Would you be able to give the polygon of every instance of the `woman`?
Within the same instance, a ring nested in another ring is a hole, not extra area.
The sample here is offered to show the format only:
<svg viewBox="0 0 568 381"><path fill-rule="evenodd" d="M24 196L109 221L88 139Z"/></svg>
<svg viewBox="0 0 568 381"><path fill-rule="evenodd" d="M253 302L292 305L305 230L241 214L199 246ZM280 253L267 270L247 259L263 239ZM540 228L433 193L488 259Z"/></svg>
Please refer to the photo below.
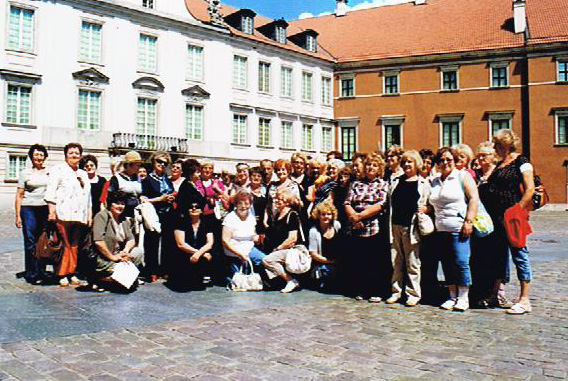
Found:
<svg viewBox="0 0 568 381"><path fill-rule="evenodd" d="M309 177L306 172L307 160L306 156L300 152L295 152L291 157L292 172L290 175L291 180L298 184L301 199L303 204L308 205L306 197L307 192L310 185L310 181Z"/></svg>
<svg viewBox="0 0 568 381"><path fill-rule="evenodd" d="M106 180L104 177L97 175L98 161L96 157L92 155L86 155L81 158L79 164L79 168L83 170L87 173L91 187L91 200L92 216L95 216L101 209L101 196Z"/></svg>
<svg viewBox="0 0 568 381"><path fill-rule="evenodd" d="M20 173L15 200L15 227L23 229L25 264L25 270L23 276L26 281L31 284L41 284L46 276L45 271L45 264L35 258L36 242L43 231L48 215L48 207L44 200L45 191L48 183L48 171L45 166L45 161L48 156L47 150L43 145L35 144L30 147L28 155L32 163L32 168L27 168Z"/></svg>
<svg viewBox="0 0 568 381"><path fill-rule="evenodd" d="M170 181L171 181L174 188L174 192L178 192L182 184L186 179L186 178L182 176L182 167L184 162L185 161L181 159L177 159L172 165L170 169Z"/></svg>
<svg viewBox="0 0 568 381"><path fill-rule="evenodd" d="M217 202L221 201L226 210L229 208L228 198L225 194L225 187L223 183L220 179L213 178L214 170L214 165L212 161L202 161L201 166L200 177L195 182L195 186L200 193L205 198L206 202L202 215L202 218L212 225L216 221L214 209Z"/></svg>
<svg viewBox="0 0 568 381"><path fill-rule="evenodd" d="M338 285L338 264L341 259L341 240L340 235L341 225L337 219L337 210L331 201L327 200L317 205L312 212L312 216L317 223L309 230L309 251L313 261L312 270L312 278L318 289L326 291L337 289Z"/></svg>
<svg viewBox="0 0 568 381"><path fill-rule="evenodd" d="M145 166L141 166L139 169L138 173L140 180L141 181L145 179L148 175L148 170Z"/></svg>
<svg viewBox="0 0 568 381"><path fill-rule="evenodd" d="M201 290L205 289L204 277L207 264L213 259L211 252L214 241L212 226L202 219L203 205L195 202L189 205L187 210L183 211L175 227L174 234L177 247L177 251L173 260L174 266L170 277L167 282L173 289L181 291L196 290Z"/></svg>
<svg viewBox="0 0 568 381"><path fill-rule="evenodd" d="M227 259L228 269L227 283L229 283L234 275L245 262L251 261L254 266L259 269L265 254L256 248L254 244L258 242L258 236L256 230L256 220L254 216L251 212L252 196L246 189L240 189L234 196L235 209L227 215L223 222L222 241Z"/></svg>
<svg viewBox="0 0 568 381"><path fill-rule="evenodd" d="M263 220L267 202L267 191L264 185L263 180L263 169L259 167L252 167L249 172L250 182L246 189L252 194L253 200L253 210L257 223L257 228L260 228Z"/></svg>
<svg viewBox="0 0 568 381"><path fill-rule="evenodd" d="M532 273L529 257L528 247L515 247L511 245L503 226L504 216L506 210L517 204L524 209L529 209L531 205L535 187L534 180L534 170L528 159L520 155L517 151L520 147L520 139L511 129L504 129L496 132L493 138L494 147L497 154L501 159L488 179L489 189L489 199L486 205L489 213L494 219L496 241L502 246L498 252L500 259L506 256L508 247L517 271L517 275L520 282L520 294L515 304L505 312L512 314L522 314L532 312L529 296ZM507 259L502 259L500 263L505 263Z"/></svg>
<svg viewBox="0 0 568 381"><path fill-rule="evenodd" d="M471 275L469 263L470 255L470 237L473 231L473 220L477 214L478 194L474 179L466 172L457 169L455 163L459 158L457 152L447 147L441 147L436 154L435 161L438 166L439 174L430 180L431 190L429 201L433 207L435 215L436 239L436 250L443 255L442 263L446 282L449 286L450 298L439 307L447 310L466 311L469 307L469 288L471 284ZM429 213L429 208L419 208L420 212Z"/></svg>
<svg viewBox="0 0 568 381"><path fill-rule="evenodd" d="M419 171L423 164L420 154L416 150L405 151L401 158L401 166L404 174L393 179L389 187L390 211L390 229L391 259L393 268L392 281L392 294L385 302L389 304L398 302L404 292L406 299L406 306L412 307L417 305L421 298L421 264L419 248L420 236L417 227L416 214L427 202L430 188L427 180L419 175Z"/></svg>
<svg viewBox="0 0 568 381"><path fill-rule="evenodd" d="M128 196L124 193L120 191L116 191L108 193L107 202L108 209L102 209L95 217L93 223L93 236L94 248L97 255L96 258L95 279L92 287L94 291L103 292L105 288L104 284L112 284L113 287L123 287L111 278L117 263L122 262L132 262L138 267L141 263L142 257L131 253L136 244L132 231L130 220L124 218L125 203Z"/></svg>
<svg viewBox="0 0 568 381"><path fill-rule="evenodd" d="M334 200L334 193L339 184L339 175L341 171L345 168L344 162L339 159L333 159L328 161L326 169L326 179L322 184L318 186L314 185L309 189L315 188L309 193L313 192L314 196L313 207L326 200Z"/></svg>
<svg viewBox="0 0 568 381"><path fill-rule="evenodd" d="M470 168L471 163L474 158L474 153L470 146L466 144L461 143L455 145L451 147L457 154L457 158L455 166L458 170L465 170L471 175L473 179L476 179L476 174L474 170Z"/></svg>
<svg viewBox="0 0 568 381"><path fill-rule="evenodd" d="M364 165L367 155L362 153L355 153L352 158L351 161L351 179L352 181L361 180L365 177L364 166Z"/></svg>
<svg viewBox="0 0 568 381"><path fill-rule="evenodd" d="M340 172L338 180L338 185L335 189L333 193L333 203L338 212L337 219L341 225L342 229L345 229L348 225L348 221L345 210L344 204L350 187L352 174L351 166L345 166Z"/></svg>
<svg viewBox="0 0 568 381"><path fill-rule="evenodd" d="M419 153L422 159L423 164L419 171L421 176L424 178L426 178L430 177L433 173L434 154L432 150L428 149L420 149Z"/></svg>
<svg viewBox="0 0 568 381"><path fill-rule="evenodd" d="M248 185L250 180L249 176L249 172L250 168L248 164L244 163L238 163L236 167L237 175L236 173L235 181L230 184L232 185L228 188L227 193L233 198L236 193L242 188L245 189Z"/></svg>
<svg viewBox="0 0 568 381"><path fill-rule="evenodd" d="M91 198L90 183L87 173L79 168L79 164L83 150L82 146L78 143L69 143L64 148L65 163L54 166L50 171L44 199L48 205L49 210L48 221L56 221L62 236L64 250L61 260L56 266L56 274L59 278L59 284L64 287L70 284L76 285L81 284L75 274L81 231L87 226L91 226L92 222Z"/></svg>
<svg viewBox="0 0 568 381"><path fill-rule="evenodd" d="M316 157L309 160L307 165L308 183L307 181L308 186L312 186L325 172L325 163L321 159ZM313 201L312 199L308 201Z"/></svg>
<svg viewBox="0 0 568 381"><path fill-rule="evenodd" d="M347 258L351 282L350 291L358 301L368 298L370 302L376 303L382 301L379 296L378 283L376 279L376 273L380 267L382 253L377 253L377 247L381 247L381 238L379 234L380 214L385 212L385 204L387 200L388 183L382 179L384 174L385 162L379 154L373 153L366 156L364 164L364 176L361 180L353 181L344 205L349 222L349 229L351 253Z"/></svg>
<svg viewBox="0 0 568 381"><path fill-rule="evenodd" d="M391 145L388 149L386 153L387 170L385 174L389 177L387 180L391 180L398 176L400 176L404 173L401 167L401 159L404 152L401 146L395 145Z"/></svg>
<svg viewBox="0 0 568 381"><path fill-rule="evenodd" d="M173 218L174 214L173 205L175 198L174 187L167 175L166 171L171 161L169 154L162 152L157 152L152 155L151 160L153 171L142 182L142 194L141 201L152 203L158 215L161 226L161 234L156 232L150 231L146 232L144 239L144 246L146 267L145 270L147 279L152 282L156 282L158 275L167 276L171 268L171 263L170 259L174 248L173 225ZM161 267L160 265L158 249L161 245Z"/></svg>
<svg viewBox="0 0 568 381"><path fill-rule="evenodd" d="M265 251L271 253L264 258L262 262L267 272L269 279L273 279L277 276L283 279L286 283L284 288L279 292L286 293L290 293L299 287L299 282L286 271L285 264L287 250L297 244L302 243L303 237L299 215L297 211L301 201L297 195L287 188L280 188L276 193L274 200L274 204L276 211L274 218L266 233L267 238L265 246Z"/></svg>
<svg viewBox="0 0 568 381"><path fill-rule="evenodd" d="M183 176L186 180L181 185L176 195L175 205L182 210L187 210L188 206L195 202L204 205L207 201L204 195L200 191L196 185L200 178L201 174L201 164L196 160L192 158L185 160L182 166L182 172ZM209 219L214 217L212 216L207 218Z"/></svg>
<svg viewBox="0 0 568 381"><path fill-rule="evenodd" d="M139 205L142 192L142 186L140 176L139 174L142 163L142 159L139 153L135 151L130 151L125 154L123 165L123 170L112 176L109 182L108 193L119 191L125 194L125 209L123 213L125 217L134 217L134 208Z"/></svg>
<svg viewBox="0 0 568 381"><path fill-rule="evenodd" d="M290 179L290 175L292 168L290 162L284 159L278 159L275 164L275 171L278 181L272 183L269 187L267 193L267 204L265 216L265 227L267 227L274 219L277 213L277 208L274 203L274 199L278 190L281 189L286 188L291 190L292 194L299 198L301 197L297 183Z"/></svg>

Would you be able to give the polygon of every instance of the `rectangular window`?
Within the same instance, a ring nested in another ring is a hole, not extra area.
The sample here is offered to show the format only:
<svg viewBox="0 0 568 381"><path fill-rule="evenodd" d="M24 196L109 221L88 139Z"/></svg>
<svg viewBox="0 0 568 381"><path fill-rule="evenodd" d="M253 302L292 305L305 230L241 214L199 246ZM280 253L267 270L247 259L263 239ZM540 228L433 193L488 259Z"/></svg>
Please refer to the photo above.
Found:
<svg viewBox="0 0 568 381"><path fill-rule="evenodd" d="M498 131L502 129L510 129L510 119L491 119L491 127L492 135L494 134Z"/></svg>
<svg viewBox="0 0 568 381"><path fill-rule="evenodd" d="M203 107L194 105L186 104L186 138L192 140L202 140L203 136Z"/></svg>
<svg viewBox="0 0 568 381"><path fill-rule="evenodd" d="M270 91L270 63L263 62L259 62L258 75L258 91L260 92L269 93Z"/></svg>
<svg viewBox="0 0 568 381"><path fill-rule="evenodd" d="M354 78L344 78L346 79L341 79L341 96L344 97L353 97L355 94L355 82Z"/></svg>
<svg viewBox="0 0 568 381"><path fill-rule="evenodd" d="M322 140L321 151L324 152L328 152L332 150L333 141L332 132L332 128L330 127L322 127Z"/></svg>
<svg viewBox="0 0 568 381"><path fill-rule="evenodd" d="M398 80L398 75L389 75L384 77L384 93L387 94L397 94L399 93Z"/></svg>
<svg viewBox="0 0 568 381"><path fill-rule="evenodd" d="M288 67L282 67L281 70L281 96L286 97L292 97L292 87L293 73L293 69Z"/></svg>
<svg viewBox="0 0 568 381"><path fill-rule="evenodd" d="M283 121L281 125L281 147L290 149L293 148L293 123L291 122Z"/></svg>
<svg viewBox="0 0 568 381"><path fill-rule="evenodd" d="M317 42L316 37L309 35L307 35L306 38L306 48L308 51L315 52L317 51Z"/></svg>
<svg viewBox="0 0 568 381"><path fill-rule="evenodd" d="M31 87L13 84L9 84L7 89L6 108L6 122L20 124L31 124Z"/></svg>
<svg viewBox="0 0 568 381"><path fill-rule="evenodd" d="M100 63L102 59L102 40L101 36L102 26L99 24L83 21L81 26L80 47L80 51L79 55L81 61L96 63Z"/></svg>
<svg viewBox="0 0 568 381"><path fill-rule="evenodd" d="M321 100L323 105L332 105L332 82L331 78L327 77L322 77L322 98Z"/></svg>
<svg viewBox="0 0 568 381"><path fill-rule="evenodd" d="M232 138L232 142L238 144L247 144L247 116L245 115L233 114L233 125Z"/></svg>
<svg viewBox="0 0 568 381"><path fill-rule="evenodd" d="M558 75L557 80L560 81L564 82L568 82L568 61L558 61L557 66L558 64Z"/></svg>
<svg viewBox="0 0 568 381"><path fill-rule="evenodd" d="M447 147L460 143L460 123L456 121L450 122L442 122L442 146Z"/></svg>
<svg viewBox="0 0 568 381"><path fill-rule="evenodd" d="M8 36L8 48L11 49L27 52L32 52L34 47L34 10L22 8L12 5L11 4L10 9Z"/></svg>
<svg viewBox="0 0 568 381"><path fill-rule="evenodd" d="M259 118L258 142L258 145L267 147L270 146L271 140L271 120L266 118Z"/></svg>
<svg viewBox="0 0 568 381"><path fill-rule="evenodd" d="M275 39L276 41L284 44L285 42L286 44L286 30L285 28L281 26L277 26L275 29Z"/></svg>
<svg viewBox="0 0 568 381"><path fill-rule="evenodd" d="M385 150L394 145L402 146L402 142L401 125L399 124L394 124L388 125L384 125Z"/></svg>
<svg viewBox="0 0 568 381"><path fill-rule="evenodd" d="M138 68L142 71L154 73L157 71L157 37L152 36L143 34L140 34L139 37Z"/></svg>
<svg viewBox="0 0 568 381"><path fill-rule="evenodd" d="M137 126L136 133L138 134L137 138L138 148L149 149L155 149L155 141L157 118L157 100L139 97L137 107Z"/></svg>
<svg viewBox="0 0 568 381"><path fill-rule="evenodd" d="M568 114L563 114L561 115L557 115L557 144L568 144Z"/></svg>
<svg viewBox="0 0 568 381"><path fill-rule="evenodd" d="M100 130L101 124L101 93L97 91L79 90L78 95L78 113L77 128L83 130Z"/></svg>
<svg viewBox="0 0 568 381"><path fill-rule="evenodd" d="M303 72L302 75L302 99L303 101L312 102L313 100L313 76L312 74L307 72Z"/></svg>
<svg viewBox="0 0 568 381"><path fill-rule="evenodd" d="M341 127L341 145L343 157L347 159L351 159L351 158L356 151L356 127Z"/></svg>
<svg viewBox="0 0 568 381"><path fill-rule="evenodd" d="M242 31L245 33L249 34L253 34L253 18L248 16L243 16L242 19Z"/></svg>
<svg viewBox="0 0 568 381"><path fill-rule="evenodd" d="M142 6L146 8L154 9L154 0L142 0Z"/></svg>
<svg viewBox="0 0 568 381"><path fill-rule="evenodd" d="M311 151L313 150L313 125L307 124L303 124L302 127L302 150Z"/></svg>
<svg viewBox="0 0 568 381"><path fill-rule="evenodd" d="M447 70L442 72L443 80L443 90L457 90L458 88L458 74L457 70Z"/></svg>
<svg viewBox="0 0 568 381"><path fill-rule="evenodd" d="M26 155L9 155L7 168L6 175L6 179L12 180L16 180L19 178L20 174L26 167Z"/></svg>
<svg viewBox="0 0 568 381"><path fill-rule="evenodd" d="M233 59L233 87L239 89L247 89L247 57L235 55Z"/></svg>
<svg viewBox="0 0 568 381"><path fill-rule="evenodd" d="M203 80L203 47L198 46L188 45L188 70L187 75L188 79L197 80Z"/></svg>
<svg viewBox="0 0 568 381"><path fill-rule="evenodd" d="M493 67L491 68L492 82L492 87L507 87L508 85L508 68L505 66L500 66L498 67Z"/></svg>

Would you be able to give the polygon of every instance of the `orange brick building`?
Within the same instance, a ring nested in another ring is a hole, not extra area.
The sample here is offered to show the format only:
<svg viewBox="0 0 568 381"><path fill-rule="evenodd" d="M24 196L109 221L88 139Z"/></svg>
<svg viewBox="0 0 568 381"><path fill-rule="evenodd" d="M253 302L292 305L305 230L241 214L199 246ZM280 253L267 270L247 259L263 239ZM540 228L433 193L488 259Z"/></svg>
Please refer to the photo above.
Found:
<svg viewBox="0 0 568 381"><path fill-rule="evenodd" d="M333 55L337 61L335 73L334 112L338 126L337 147L347 157L355 151L367 152L397 144L409 149L432 148L463 142L475 148L481 141L490 140L492 132L501 128L512 128L522 137L524 154L529 156L548 188L553 203L567 203L568 161L568 2L564 0L417 0L409 3L347 12L344 16L340 10L346 1L337 0L339 13L290 22L296 27L317 30L319 45Z"/></svg>

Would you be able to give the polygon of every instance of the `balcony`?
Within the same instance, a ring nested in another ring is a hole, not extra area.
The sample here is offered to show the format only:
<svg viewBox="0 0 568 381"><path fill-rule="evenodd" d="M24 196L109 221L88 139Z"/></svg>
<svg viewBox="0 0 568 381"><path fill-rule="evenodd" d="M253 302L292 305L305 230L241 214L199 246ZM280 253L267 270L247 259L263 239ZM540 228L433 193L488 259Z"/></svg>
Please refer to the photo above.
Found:
<svg viewBox="0 0 568 381"><path fill-rule="evenodd" d="M110 151L118 153L122 151L134 150L139 151L163 151L171 153L188 153L188 140L184 138L169 137L165 137L154 135L149 135L126 133L114 133L112 141L109 148Z"/></svg>

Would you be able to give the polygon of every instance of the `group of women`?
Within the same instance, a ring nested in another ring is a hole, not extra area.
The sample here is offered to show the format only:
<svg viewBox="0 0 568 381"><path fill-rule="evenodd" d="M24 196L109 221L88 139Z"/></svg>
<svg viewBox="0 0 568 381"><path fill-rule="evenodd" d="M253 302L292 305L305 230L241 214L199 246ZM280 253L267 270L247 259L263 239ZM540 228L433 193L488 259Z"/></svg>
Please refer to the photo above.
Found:
<svg viewBox="0 0 568 381"><path fill-rule="evenodd" d="M93 259L82 272L95 290L104 290L118 262L131 261L140 268L144 280L152 282L161 277L174 290L202 290L210 280L228 284L236 273L249 265L261 275L265 289L278 289L285 294L303 286L334 292L342 292L359 300L390 303L403 302L409 307L432 300L440 288L437 277L438 262L441 262L448 291L440 307L447 310L466 311L472 302L481 307L506 307L509 314L530 313L529 287L532 276L527 248L512 245L504 227L504 214L514 204L529 209L534 191L533 168L527 159L518 153L519 139L511 129L496 132L492 142L480 143L476 156L468 145L441 148L435 153L429 150L413 151L391 146L386 153L354 154L349 167L332 152L327 160L309 159L297 151L289 160L263 160L257 168L239 162L235 175L215 175L213 162L190 159L173 161L167 153L157 151L150 159L151 169L144 167L141 156L135 151L127 152L119 170L107 181L96 174L97 158L82 155L82 146L73 142L64 147L65 163L46 168L47 149L40 145L33 145L28 152L33 167L22 172L16 198L16 225L24 228L25 278L30 283L40 283L46 277L45 264L34 258L35 244L46 223L55 222L61 233L65 249L61 261L55 265L55 274L61 286L78 283L77 262L83 252ZM286 261L289 251L302 249L310 253L311 270L299 275L288 270ZM494 232L484 237L475 237L473 225L481 204L485 206L495 226ZM511 254L522 289L514 305L504 297L504 285L509 281L509 258ZM137 217L138 205L151 203L160 223L160 229L144 228ZM420 227L430 216L436 231L428 236ZM90 247L81 252L81 245L88 241L92 238Z"/></svg>

